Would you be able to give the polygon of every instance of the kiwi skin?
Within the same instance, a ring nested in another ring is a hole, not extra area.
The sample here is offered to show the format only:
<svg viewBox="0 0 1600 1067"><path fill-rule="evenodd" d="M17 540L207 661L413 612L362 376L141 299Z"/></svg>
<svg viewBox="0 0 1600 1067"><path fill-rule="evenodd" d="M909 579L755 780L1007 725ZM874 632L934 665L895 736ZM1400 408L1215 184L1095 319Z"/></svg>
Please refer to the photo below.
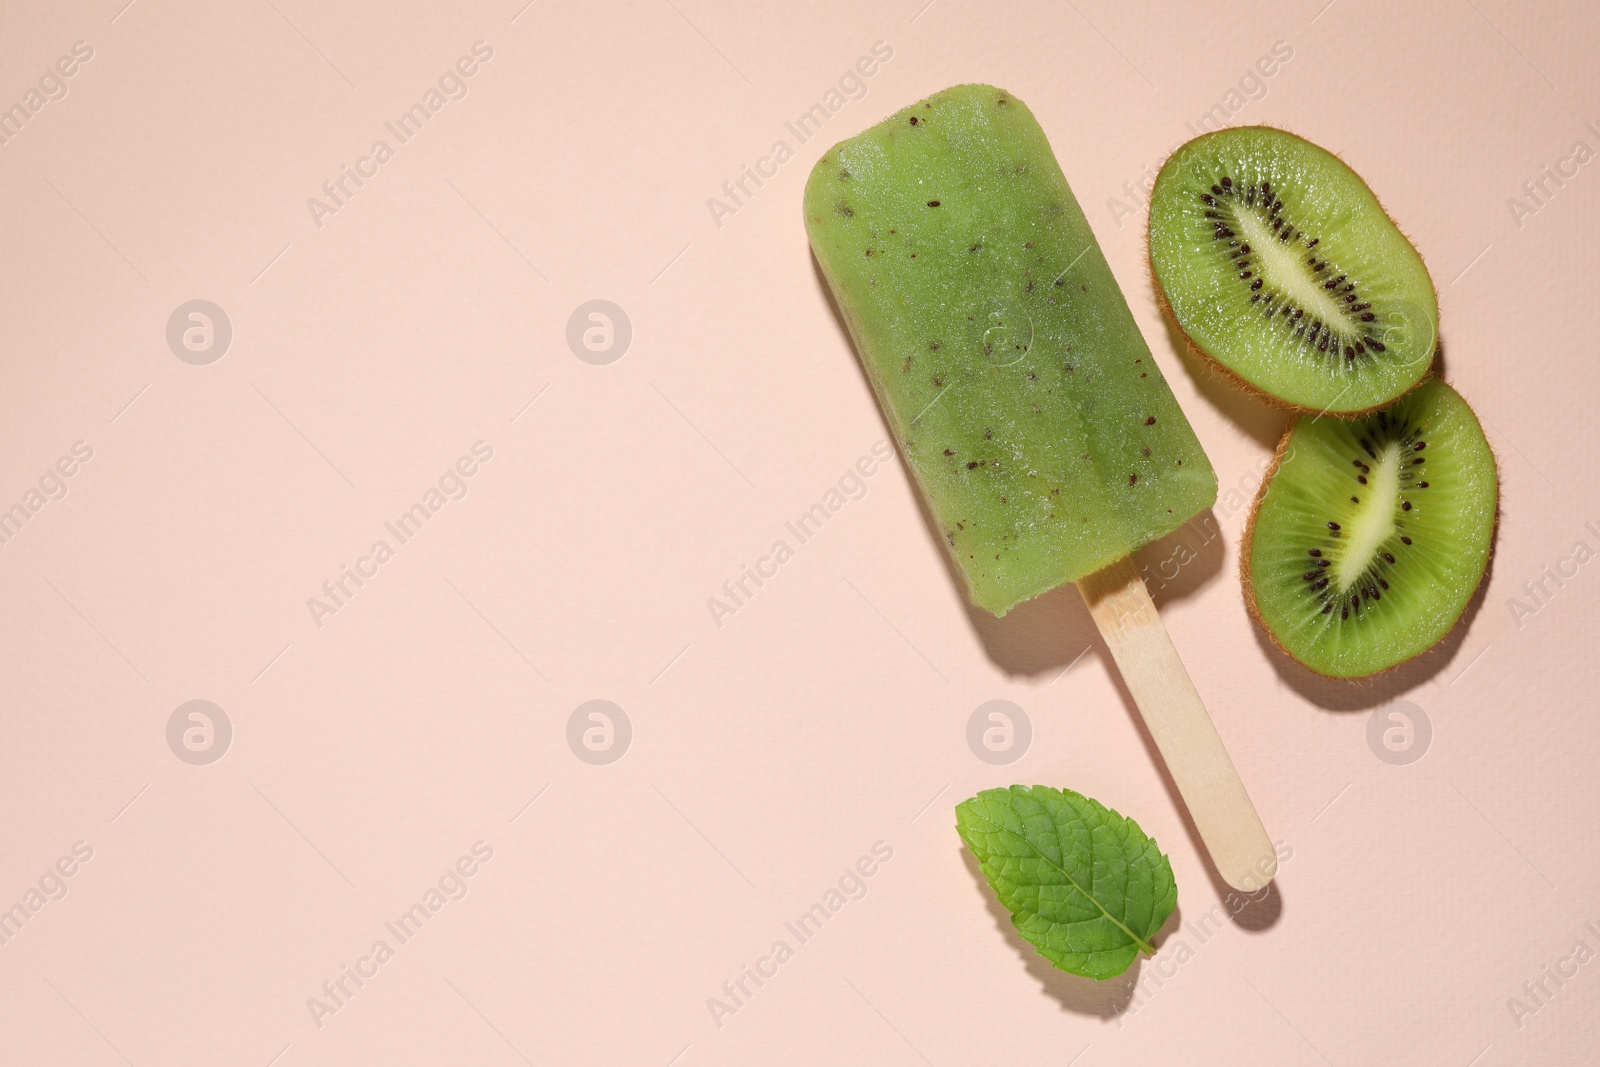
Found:
<svg viewBox="0 0 1600 1067"><path fill-rule="evenodd" d="M1253 398L1270 407L1297 415L1308 414L1351 420L1364 418L1398 402L1430 377L1432 373L1426 373L1401 394L1364 409L1338 412L1307 407L1288 401L1249 382L1207 352L1193 340L1171 308L1156 272L1153 258L1150 220L1147 208L1145 232L1146 264L1160 311L1182 338L1188 351L1211 372ZM1411 245L1426 270L1426 260L1416 242L1399 224L1368 184L1368 190L1382 213ZM1207 135L1202 134L1175 149L1157 170L1158 176L1190 143ZM1290 130L1264 123L1252 125L1305 140ZM1324 148L1329 153L1360 177L1360 172L1346 162L1340 153ZM1436 363L1440 344L1436 333L1433 358Z"/></svg>
<svg viewBox="0 0 1600 1067"><path fill-rule="evenodd" d="M1240 576L1243 595L1248 610L1254 622L1278 650L1313 674L1338 681L1358 682L1378 677L1397 670L1436 649L1455 628L1478 593L1492 565L1498 535L1502 495L1497 491L1484 568L1471 593L1463 599L1462 607L1438 642L1386 668L1359 676L1332 675L1305 664L1284 646L1263 619L1256 599L1251 568L1251 555L1256 519L1272 477L1276 474L1288 449L1298 416L1285 429L1275 450L1273 459L1258 488L1242 537L1240 559ZM1493 464L1496 484L1500 481L1500 459L1489 443L1489 455ZM1430 370L1417 385L1435 380L1435 376ZM1468 410L1481 429L1481 422L1468 404Z"/></svg>

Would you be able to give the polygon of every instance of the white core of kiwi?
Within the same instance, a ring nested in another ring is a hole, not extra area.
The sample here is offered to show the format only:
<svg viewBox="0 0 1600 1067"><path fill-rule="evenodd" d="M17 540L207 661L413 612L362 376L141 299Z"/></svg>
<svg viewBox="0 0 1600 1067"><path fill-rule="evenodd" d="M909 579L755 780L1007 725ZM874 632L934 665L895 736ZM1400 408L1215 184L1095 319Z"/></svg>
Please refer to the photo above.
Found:
<svg viewBox="0 0 1600 1067"><path fill-rule="evenodd" d="M1334 567L1334 578L1340 589L1348 589L1365 573L1379 549L1396 531L1395 511L1400 501L1401 448L1397 441L1391 441L1384 448L1374 466L1365 495L1365 504L1354 518L1344 523L1348 536Z"/></svg>
<svg viewBox="0 0 1600 1067"><path fill-rule="evenodd" d="M1321 275L1313 276L1304 261L1303 250L1298 241L1291 244L1283 242L1264 219L1254 210L1241 210L1236 213L1234 223L1259 263L1265 265L1271 282L1279 287L1315 320L1331 325L1346 324L1350 327L1360 327L1352 317L1348 305L1336 298L1324 285Z"/></svg>

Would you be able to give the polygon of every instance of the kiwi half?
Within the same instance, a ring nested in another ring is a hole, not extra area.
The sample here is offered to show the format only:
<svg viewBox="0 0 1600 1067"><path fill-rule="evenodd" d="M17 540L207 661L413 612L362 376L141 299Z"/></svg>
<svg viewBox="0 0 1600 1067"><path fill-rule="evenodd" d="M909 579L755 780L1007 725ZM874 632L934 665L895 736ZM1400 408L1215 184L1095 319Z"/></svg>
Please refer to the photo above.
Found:
<svg viewBox="0 0 1600 1067"><path fill-rule="evenodd" d="M1195 347L1249 387L1296 408L1339 415L1360 414L1391 402L1419 382L1431 364L1438 334L1437 296L1421 256L1394 224L1361 178L1334 155L1295 135L1268 127L1237 127L1203 135L1180 147L1162 168L1151 195L1150 256L1154 274L1171 313Z"/></svg>
<svg viewBox="0 0 1600 1067"><path fill-rule="evenodd" d="M1360 420L1301 417L1290 425L1260 493L1246 533L1242 570L1246 599L1254 615L1281 648L1312 670L1333 677L1358 677L1396 666L1435 645L1454 626L1479 584L1487 564L1497 507L1497 465L1476 416L1454 389L1431 378L1392 407Z"/></svg>

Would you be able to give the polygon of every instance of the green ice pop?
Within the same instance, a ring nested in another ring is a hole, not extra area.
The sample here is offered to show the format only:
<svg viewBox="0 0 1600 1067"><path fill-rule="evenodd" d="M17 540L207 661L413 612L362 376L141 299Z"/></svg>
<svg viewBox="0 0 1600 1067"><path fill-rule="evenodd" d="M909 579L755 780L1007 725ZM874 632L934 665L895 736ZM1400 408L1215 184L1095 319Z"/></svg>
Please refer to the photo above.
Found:
<svg viewBox="0 0 1600 1067"><path fill-rule="evenodd" d="M945 90L838 144L820 159L807 182L804 207L809 237L884 412L977 606L1001 616L1024 600L1101 569L1178 527L1216 500L1216 475L1141 336L1110 269L1037 121L1014 95L987 85L964 85Z"/></svg>
<svg viewBox="0 0 1600 1067"><path fill-rule="evenodd" d="M807 180L805 212L809 238L887 418L976 605L997 614L1068 581L1076 582L1224 881L1251 893L1272 879L1277 863L1273 846L1129 556L1134 550L1181 525L1216 499L1216 477L1148 349L1038 123L1013 95L989 86L968 84L937 93L828 151Z"/></svg>

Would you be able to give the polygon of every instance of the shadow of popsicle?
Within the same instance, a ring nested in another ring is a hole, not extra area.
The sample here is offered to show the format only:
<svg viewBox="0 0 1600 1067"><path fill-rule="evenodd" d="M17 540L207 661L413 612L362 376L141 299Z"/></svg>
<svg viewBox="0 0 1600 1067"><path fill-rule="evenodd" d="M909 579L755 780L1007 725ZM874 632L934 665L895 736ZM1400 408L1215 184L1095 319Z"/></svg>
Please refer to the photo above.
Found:
<svg viewBox="0 0 1600 1067"><path fill-rule="evenodd" d="M1197 514L1175 531L1142 547L1135 556L1147 588L1158 609L1183 600L1197 593L1221 571L1228 549L1219 521L1213 510L1209 508Z"/></svg>
<svg viewBox="0 0 1600 1067"><path fill-rule="evenodd" d="M973 606L963 597L963 606L969 623L990 660L1010 676L1055 676L1078 659L1092 641L1096 632L1094 623L1081 597L1073 588L1061 587L1017 606L1002 619ZM945 559L950 580L961 585L953 563Z"/></svg>

